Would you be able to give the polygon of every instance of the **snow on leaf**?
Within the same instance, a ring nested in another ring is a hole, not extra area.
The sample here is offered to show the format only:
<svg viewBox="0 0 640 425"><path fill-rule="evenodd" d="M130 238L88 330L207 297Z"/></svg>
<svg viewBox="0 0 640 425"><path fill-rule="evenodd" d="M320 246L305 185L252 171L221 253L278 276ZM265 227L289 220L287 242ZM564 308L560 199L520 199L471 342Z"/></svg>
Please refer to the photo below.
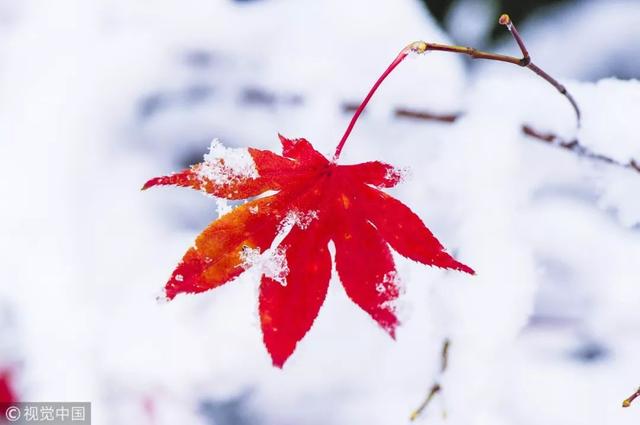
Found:
<svg viewBox="0 0 640 425"><path fill-rule="evenodd" d="M254 268L258 269L261 274L274 280L280 283L281 285L286 286L286 280L289 270L286 260L285 253L282 248L278 247L268 250L263 253L258 249L247 248L242 251L241 257L243 262L243 266L245 269Z"/></svg>
<svg viewBox="0 0 640 425"><path fill-rule="evenodd" d="M415 213L402 203L379 190L384 187L394 187L403 175L392 166L376 161L352 165L339 165L329 161L305 139L290 140L280 136L284 155L248 148L251 161L236 152L222 151L218 145L213 146L204 163L178 173L149 180L142 189L158 185L185 186L227 199L255 198L214 221L198 237L176 268L165 287L166 298L173 299L178 293L198 293L217 287L233 280L248 268L257 268L262 275L259 299L259 311L264 342L276 366L281 367L312 325L325 299L331 274L331 260L327 243L334 241L337 272L349 298L393 337L398 324L394 304L400 293L397 274L390 247L406 257L424 264L474 274L473 270L452 258Z"/></svg>
<svg viewBox="0 0 640 425"><path fill-rule="evenodd" d="M222 145L218 139L214 139L211 143L208 153L204 155L204 161L197 171L198 177L205 182L211 181L217 185L229 184L236 180L253 179L259 177L254 161L247 149L237 149L227 148Z"/></svg>
<svg viewBox="0 0 640 425"><path fill-rule="evenodd" d="M288 213L286 217L283 221L281 225L281 229L289 229L293 226L297 226L303 229L308 228L310 224L313 220L318 219L318 211L311 210L306 212L296 211L298 210L293 210Z"/></svg>
<svg viewBox="0 0 640 425"><path fill-rule="evenodd" d="M286 257L286 252L281 248L276 248L269 256L267 261L262 264L261 270L264 276L278 282L283 286L287 286L287 276L289 273L289 269Z"/></svg>

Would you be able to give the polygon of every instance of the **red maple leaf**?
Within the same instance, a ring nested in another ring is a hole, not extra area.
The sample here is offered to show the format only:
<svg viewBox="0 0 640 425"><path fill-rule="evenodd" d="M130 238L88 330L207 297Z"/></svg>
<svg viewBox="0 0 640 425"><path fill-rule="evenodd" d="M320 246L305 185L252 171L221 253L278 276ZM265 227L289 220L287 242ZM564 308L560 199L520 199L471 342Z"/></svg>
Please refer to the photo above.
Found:
<svg viewBox="0 0 640 425"><path fill-rule="evenodd" d="M172 185L189 187L217 197L235 200L257 197L239 206L211 223L197 238L171 276L165 288L166 297L171 300L179 293L199 293L222 285L234 279L255 263L251 260L259 253L270 252L272 270L264 271L260 283L259 310L264 342L276 366L281 367L312 325L326 296L332 267L328 244L334 242L336 269L348 296L393 337L398 323L393 304L399 294L394 263L389 246L403 256L427 265L473 273L472 269L450 256L417 215L406 206L378 189L396 185L400 179L400 173L391 166L377 161L351 165L338 165L336 161L347 138L364 107L382 81L409 52L406 48L378 80L354 116L331 161L318 153L306 139L290 140L280 136L283 148L282 157L270 151L249 148L244 156L205 158L204 162L178 173L149 180L142 189L160 185Z"/></svg>
<svg viewBox="0 0 640 425"><path fill-rule="evenodd" d="M6 411L12 404L17 402L18 398L16 393L13 387L12 379L13 375L9 369L0 370L0 423L2 423L2 419L5 418Z"/></svg>

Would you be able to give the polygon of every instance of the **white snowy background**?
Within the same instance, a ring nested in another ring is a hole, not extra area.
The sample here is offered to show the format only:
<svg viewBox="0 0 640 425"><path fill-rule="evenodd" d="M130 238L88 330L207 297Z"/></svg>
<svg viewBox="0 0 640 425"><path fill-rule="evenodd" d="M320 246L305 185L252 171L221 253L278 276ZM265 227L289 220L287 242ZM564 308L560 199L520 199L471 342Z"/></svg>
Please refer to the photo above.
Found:
<svg viewBox="0 0 640 425"><path fill-rule="evenodd" d="M273 368L261 340L257 310L257 274L249 272L234 283L198 296L182 296L162 306L155 299L179 258L216 213L216 201L186 189L162 188L142 193L139 188L148 178L184 168L202 157L214 137L229 146L280 149L276 134L309 138L320 151L331 154L350 117L341 105L358 101L399 50L412 40L452 42L417 0L267 0L252 2L206 0L0 0L0 267L0 369L14 370L14 385L22 401L92 401L95 424L309 425L404 424L436 378L444 388L417 423L509 425L638 424L640 405L622 410L620 402L640 384L640 173L588 159L524 136L519 129L524 122L626 163L640 157L640 82L605 77L639 69L640 3L636 1L586 1L541 13L520 29L536 62L567 85L584 111L580 131L567 101L529 71L505 64L476 63L440 52L405 60L377 94L345 147L342 163L381 159L411 171L409 179L392 193L416 211L451 252L479 273L476 277L439 271L396 258L406 292L400 302L401 327L395 343L347 298L335 277L320 315L283 370ZM455 124L394 118L393 108L400 106L440 113L466 112ZM484 14L454 14L456 27L471 31ZM444 337L452 340L448 370L439 378L440 348ZM506 37L500 51L518 55L514 42Z"/></svg>

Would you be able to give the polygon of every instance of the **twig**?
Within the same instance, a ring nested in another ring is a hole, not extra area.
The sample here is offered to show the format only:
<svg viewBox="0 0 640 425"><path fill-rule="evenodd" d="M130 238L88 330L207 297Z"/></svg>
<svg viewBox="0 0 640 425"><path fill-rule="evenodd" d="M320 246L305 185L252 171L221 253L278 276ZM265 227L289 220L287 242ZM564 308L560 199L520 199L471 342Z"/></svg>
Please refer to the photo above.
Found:
<svg viewBox="0 0 640 425"><path fill-rule="evenodd" d="M375 90L380 84L409 52L422 53L431 50L466 54L477 59L495 60L509 63L528 68L551 84L569 100L580 124L580 111L574 99L562 84L558 82L531 61L531 57L521 36L508 15L504 14L499 18L499 23L507 27L518 45L523 56L521 58L480 51L470 47L452 46L420 41L413 43L406 47L376 83L361 105L346 102L341 105L344 112L355 113L336 151L338 156L346 138L351 131L359 115L364 112L364 108ZM628 163L623 163L605 155L594 152L582 145L577 139L566 141L551 133L543 133L527 125L523 125L522 130L524 134L530 137L570 151L578 155L594 160L630 169L636 173L640 173L640 160L631 159ZM398 118L453 123L462 115L461 113L441 114L398 107L394 111L394 116ZM268 100L269 104L275 102L276 97L272 95L265 96L259 93ZM297 104L302 103L302 97L294 96Z"/></svg>
<svg viewBox="0 0 640 425"><path fill-rule="evenodd" d="M448 366L449 349L450 345L450 341L449 339L445 339L442 349L441 354L441 373L445 372Z"/></svg>
<svg viewBox="0 0 640 425"><path fill-rule="evenodd" d="M437 394L442 391L442 387L438 381L436 380L433 384L428 392L426 397L419 407L412 412L410 416L410 420L413 421L418 418L430 403L435 396ZM450 343L450 339L444 339L443 346L441 352L441 365L440 374L443 374L446 370L448 366L448 360Z"/></svg>
<svg viewBox="0 0 640 425"><path fill-rule="evenodd" d="M518 64L518 65L526 67L533 71L536 74L547 81L566 97L571 104L576 114L578 127L580 126L581 112L575 100L563 85L553 78L539 67L532 62L531 58L522 38L519 33L515 25L507 14L503 14L499 19L499 23L506 26L514 38L520 49L523 56Z"/></svg>
<svg viewBox="0 0 640 425"><path fill-rule="evenodd" d="M626 408L630 406L633 401L637 398L640 397L640 388L638 388L633 394L623 401L622 406L622 407Z"/></svg>
<svg viewBox="0 0 640 425"><path fill-rule="evenodd" d="M558 90L561 94L567 98L575 112L578 126L580 126L581 112L575 100L565 87L538 66L534 64L522 38L510 18L507 14L502 14L499 19L499 23L507 27L520 49L522 54L522 58L482 51L469 47L444 45L439 43L431 43L422 41L413 43L413 51L419 53L423 53L427 51L439 51L463 54L470 56L474 59L481 59L497 61L509 63L530 69L534 73L542 78Z"/></svg>
<svg viewBox="0 0 640 425"><path fill-rule="evenodd" d="M588 158L597 161L630 169L631 170L640 173L640 164L636 160L632 159L627 163L623 163L610 157L593 152L584 146L576 139L568 141L563 139L552 133L543 133L538 131L527 125L523 125L522 130L525 135L572 152L580 156Z"/></svg>
<svg viewBox="0 0 640 425"><path fill-rule="evenodd" d="M337 163L344 146L361 115L376 92L388 76L411 54L423 54L429 51L440 51L468 55L475 59L483 59L504 62L528 68L553 86L569 100L576 114L578 128L580 124L580 111L575 101L564 86L532 62L523 40L519 34L515 26L507 14L502 14L498 22L506 26L510 31L523 54L522 58L478 50L474 48L421 41L416 41L403 48L373 84L360 104L356 107L353 115L347 127L336 148L333 156L332 163Z"/></svg>
<svg viewBox="0 0 640 425"><path fill-rule="evenodd" d="M456 121L460 114L438 114L426 112L414 111L409 109L401 108L397 108L394 112L394 116L400 118L408 118L437 121L448 123L452 123Z"/></svg>
<svg viewBox="0 0 640 425"><path fill-rule="evenodd" d="M583 157L596 161L629 169L640 174L640 160L631 159L626 164L606 155L594 152L580 143L578 139L566 140L552 133L547 133L534 129L532 126L524 124L521 128L524 134L532 138L572 152L577 155ZM462 113L444 114L438 114L426 111L403 108L396 108L394 111L394 116L401 118L425 121L432 121L448 123L452 123L462 116ZM351 106L346 103L342 106L345 110Z"/></svg>
<svg viewBox="0 0 640 425"><path fill-rule="evenodd" d="M404 118L429 121L434 121L446 123L453 123L463 114L459 113L454 113L442 114L421 110L414 110L407 108L397 107L393 112L394 116L398 118ZM357 109L358 105L350 102L344 102L342 105L342 111L346 113L352 113Z"/></svg>
<svg viewBox="0 0 640 425"><path fill-rule="evenodd" d="M441 391L441 387L438 383L434 383L425 399L420 405L410 416L410 420L413 421L417 418L428 405L437 393Z"/></svg>

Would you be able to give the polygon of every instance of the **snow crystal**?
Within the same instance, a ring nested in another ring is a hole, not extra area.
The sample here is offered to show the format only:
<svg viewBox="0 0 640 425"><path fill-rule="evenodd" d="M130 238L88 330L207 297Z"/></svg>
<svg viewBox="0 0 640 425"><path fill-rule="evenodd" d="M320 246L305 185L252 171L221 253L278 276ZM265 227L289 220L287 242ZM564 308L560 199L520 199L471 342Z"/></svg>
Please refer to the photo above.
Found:
<svg viewBox="0 0 640 425"><path fill-rule="evenodd" d="M376 284L376 291L383 296L388 294L391 288L396 287L400 293L404 292L400 284L400 280L397 271L392 271L387 273L383 276L382 281ZM399 299L394 296L380 304L380 308L397 313L398 311L399 303Z"/></svg>
<svg viewBox="0 0 640 425"><path fill-rule="evenodd" d="M243 263L243 268L247 269L254 266L260 262L261 252L259 248L251 248L247 246L244 246L241 253L240 252L240 257Z"/></svg>
<svg viewBox="0 0 640 425"><path fill-rule="evenodd" d="M398 184L406 182L413 178L413 173L410 167L393 167L388 170L385 176L385 180L391 180L389 181L397 180Z"/></svg>
<svg viewBox="0 0 640 425"><path fill-rule="evenodd" d="M306 229L312 221L318 218L318 212L313 210L305 213L298 211L292 211L281 221L277 234L272 243L270 248L262 252L257 248L253 248L245 246L241 254L244 269L257 268L261 274L278 282L285 287L287 283L286 278L289 272L289 268L286 258L286 248L281 246L283 240L295 226ZM250 211L255 214L258 210L258 207L250 207Z"/></svg>
<svg viewBox="0 0 640 425"><path fill-rule="evenodd" d="M266 250L264 253L261 253L259 248L254 249L249 247L244 247L241 254L244 269L257 268L260 273L266 277L270 278L286 287L286 278L289 272L288 265L286 259L286 251L281 247Z"/></svg>
<svg viewBox="0 0 640 425"><path fill-rule="evenodd" d="M398 168L392 167L391 167L387 169L384 179L387 180L392 181L398 179L398 180L402 180L403 176L403 170Z"/></svg>
<svg viewBox="0 0 640 425"><path fill-rule="evenodd" d="M286 279L289 272L289 269L286 257L286 250L280 247L270 253L268 260L263 263L262 272L265 276L270 278L284 286L288 283Z"/></svg>
<svg viewBox="0 0 640 425"><path fill-rule="evenodd" d="M200 178L212 181L221 185L228 184L238 180L249 179L254 179L259 177L255 163L252 158L247 149L241 148L226 148L218 139L214 139L211 144L208 153L204 155L204 162L198 170L198 174Z"/></svg>
<svg viewBox="0 0 640 425"><path fill-rule="evenodd" d="M376 289L380 294L387 292L390 285L394 285L398 284L398 276L396 271L392 271L387 273L383 276L383 280L376 285Z"/></svg>
<svg viewBox="0 0 640 425"><path fill-rule="evenodd" d="M318 219L318 211L312 210L308 211L304 213L297 210L291 210L287 215L280 225L280 233L286 230L286 234L293 226L297 226L301 229L307 229L313 220Z"/></svg>

